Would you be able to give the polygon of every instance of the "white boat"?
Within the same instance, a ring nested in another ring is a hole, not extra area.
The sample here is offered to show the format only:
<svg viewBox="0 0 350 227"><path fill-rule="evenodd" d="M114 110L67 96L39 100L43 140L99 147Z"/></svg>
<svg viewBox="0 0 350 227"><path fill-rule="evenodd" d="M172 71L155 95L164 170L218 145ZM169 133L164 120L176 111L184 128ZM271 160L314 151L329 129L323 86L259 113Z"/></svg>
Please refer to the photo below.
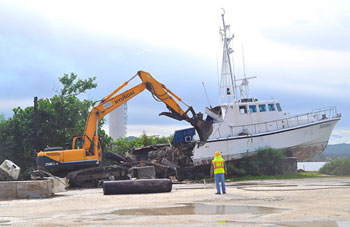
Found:
<svg viewBox="0 0 350 227"><path fill-rule="evenodd" d="M231 62L231 56L232 50L229 46L233 37L229 33L229 25L225 25L224 14L222 14L223 28L220 29L223 43L223 57L220 86L220 96L219 105L213 108L206 108L207 120L213 121L213 131L205 145L194 147L192 160L194 165L210 164L215 152L220 151L225 161L239 159L260 149L267 147L286 150L286 155L301 160L315 156L323 152L327 145L332 131L335 125L341 118L341 114L337 113L336 107L324 108L293 116L283 111L280 102L276 99L260 101L258 99L249 97L248 80L254 78L244 75L243 79L236 79L235 75L232 71ZM240 95L239 99L237 94L239 89Z"/></svg>

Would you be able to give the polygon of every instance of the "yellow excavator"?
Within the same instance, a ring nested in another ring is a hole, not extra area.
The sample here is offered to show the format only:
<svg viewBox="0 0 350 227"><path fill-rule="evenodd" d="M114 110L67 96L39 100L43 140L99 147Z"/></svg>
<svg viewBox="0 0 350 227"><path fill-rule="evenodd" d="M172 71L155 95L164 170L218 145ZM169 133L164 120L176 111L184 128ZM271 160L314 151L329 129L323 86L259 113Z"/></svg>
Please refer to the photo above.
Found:
<svg viewBox="0 0 350 227"><path fill-rule="evenodd" d="M165 103L169 111L160 113L159 115L164 115L180 121L184 120L190 123L196 130L200 139L200 143L205 143L212 132L212 122L204 121L202 113L195 113L192 107L188 105L184 102L164 85L153 78L149 73L143 71L139 71L132 78L125 82L113 92L107 96L97 105L90 112L86 122L85 130L83 135L74 137L72 142L72 146L67 149L59 147L47 148L37 154L37 169L44 170L53 173L62 173L56 175L66 175L71 183L82 186L86 182L113 177L119 179L127 178L127 169L117 165L109 166L104 166L98 167L102 160L103 152L103 148L98 133L98 125L101 119L119 106L133 98L146 89L152 94L154 98ZM138 76L143 82L120 94L116 94L129 83L133 79ZM186 111L183 110L172 97L173 97L188 107ZM191 113L191 117L187 114Z"/></svg>

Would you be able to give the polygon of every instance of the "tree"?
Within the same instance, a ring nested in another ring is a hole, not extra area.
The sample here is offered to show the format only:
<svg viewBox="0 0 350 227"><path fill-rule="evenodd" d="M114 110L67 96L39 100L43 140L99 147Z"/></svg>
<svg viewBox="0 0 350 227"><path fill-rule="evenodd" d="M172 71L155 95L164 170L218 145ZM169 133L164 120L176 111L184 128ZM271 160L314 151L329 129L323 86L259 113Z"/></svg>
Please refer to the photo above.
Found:
<svg viewBox="0 0 350 227"><path fill-rule="evenodd" d="M347 158L341 158L333 159L329 162L324 165L319 171L322 174L327 174L341 176L349 176L350 174L350 157L345 157Z"/></svg>
<svg viewBox="0 0 350 227"><path fill-rule="evenodd" d="M230 173L234 172L234 175L241 176L262 176L264 175L269 176L283 174L283 161L286 158L284 154L286 152L282 149L274 149L270 147L265 147L267 148L258 149L256 153L250 156L245 156L236 163L236 166L230 166L231 170Z"/></svg>
<svg viewBox="0 0 350 227"><path fill-rule="evenodd" d="M141 137L130 140L127 138L118 138L113 144L113 152L120 154L124 154L128 152L133 148L136 147L152 145L161 144L165 144L172 140L172 136L166 137L153 136L149 136L144 132L139 136Z"/></svg>
<svg viewBox="0 0 350 227"><path fill-rule="evenodd" d="M38 145L40 150L44 149L47 145L65 147L66 143L71 141L73 135L81 135L84 131L86 120L91 109L95 102L88 100L79 100L78 95L85 92L90 89L96 88L95 77L89 78L85 80L77 79L77 74L71 73L58 78L64 87L51 98L42 98L38 100L38 106L37 110L38 118ZM6 120L0 116L0 160L9 159L13 161L22 168L25 172L30 168L35 166L34 138L33 125L33 121L34 107L28 107L24 109L19 107L13 110L13 116ZM103 142L110 144L112 140L101 128L104 122L103 119L99 125L99 132Z"/></svg>

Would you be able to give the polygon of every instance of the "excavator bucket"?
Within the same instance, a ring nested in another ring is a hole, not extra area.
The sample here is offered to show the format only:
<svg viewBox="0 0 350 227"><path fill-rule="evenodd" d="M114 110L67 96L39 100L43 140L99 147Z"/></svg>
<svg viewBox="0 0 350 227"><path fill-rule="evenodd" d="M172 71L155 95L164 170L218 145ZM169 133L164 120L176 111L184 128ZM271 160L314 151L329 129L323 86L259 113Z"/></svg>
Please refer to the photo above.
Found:
<svg viewBox="0 0 350 227"><path fill-rule="evenodd" d="M199 112L198 114L194 111L192 107L191 106L187 112L186 110L186 114L189 110L192 114L193 116L191 119L187 114L181 115L179 115L179 114L175 112L170 108L168 109L172 112L163 112L158 115L163 115L180 121L184 120L188 122L194 127L197 132L200 139L200 143L202 144L206 142L211 134L213 130L212 122L206 121L203 120L203 114Z"/></svg>
<svg viewBox="0 0 350 227"><path fill-rule="evenodd" d="M194 126L194 127L198 134L201 143L205 143L207 141L213 130L212 122L205 121L201 119L194 119L191 121L191 125Z"/></svg>

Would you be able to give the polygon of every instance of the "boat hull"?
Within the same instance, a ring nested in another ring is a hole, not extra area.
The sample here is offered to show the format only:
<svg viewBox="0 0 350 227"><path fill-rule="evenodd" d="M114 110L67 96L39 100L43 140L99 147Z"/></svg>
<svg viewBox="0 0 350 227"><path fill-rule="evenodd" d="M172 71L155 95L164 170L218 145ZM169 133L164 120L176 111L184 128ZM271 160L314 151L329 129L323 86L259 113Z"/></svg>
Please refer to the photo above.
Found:
<svg viewBox="0 0 350 227"><path fill-rule="evenodd" d="M239 159L246 155L252 154L258 150L266 147L270 147L276 149L286 149L286 156L295 157L299 160L302 160L313 157L323 152L327 145L332 131L335 125L341 118L333 118L294 127L286 129L276 130L276 131L244 136L239 136L209 140L205 145L194 148L193 165L201 165L210 164L216 151L220 151L225 161Z"/></svg>

